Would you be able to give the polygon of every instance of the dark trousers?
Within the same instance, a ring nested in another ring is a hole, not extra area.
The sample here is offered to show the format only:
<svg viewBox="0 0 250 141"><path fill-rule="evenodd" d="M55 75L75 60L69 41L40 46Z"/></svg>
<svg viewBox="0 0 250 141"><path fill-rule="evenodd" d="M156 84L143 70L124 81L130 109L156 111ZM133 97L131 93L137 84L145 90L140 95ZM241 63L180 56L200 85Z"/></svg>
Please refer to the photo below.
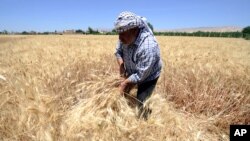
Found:
<svg viewBox="0 0 250 141"><path fill-rule="evenodd" d="M139 101L139 106L140 108L143 104L152 94L158 80L158 78L155 79L144 83L138 84L137 98L140 102Z"/></svg>
<svg viewBox="0 0 250 141"><path fill-rule="evenodd" d="M138 88L137 93L137 97L136 97L138 101L140 106L143 105L143 104L152 94L158 80L158 78L155 79L144 83L142 83L137 85ZM135 87L135 84L130 84L126 87L124 92L127 94L129 94L131 90L131 89ZM130 98L126 96L126 95L124 96L128 98Z"/></svg>
<svg viewBox="0 0 250 141"><path fill-rule="evenodd" d="M139 113L139 118L143 118L147 120L149 115L151 114L152 110L147 107L143 107L143 103L151 96L156 85L158 78L155 79L138 85L137 98L140 102L138 103Z"/></svg>
<svg viewBox="0 0 250 141"><path fill-rule="evenodd" d="M158 78L155 79L144 83L142 83L137 85L138 88L137 93L137 102L136 102L139 109L139 117L144 117L142 118L147 119L148 115L152 112L152 110L146 107L147 108L143 108L143 104L152 94L158 80ZM129 84L125 90L125 93L129 94L130 90L135 86L134 84L130 84L130 86ZM131 100L132 101L129 102L134 103L133 100L134 99L130 99L132 98L125 95L125 97Z"/></svg>

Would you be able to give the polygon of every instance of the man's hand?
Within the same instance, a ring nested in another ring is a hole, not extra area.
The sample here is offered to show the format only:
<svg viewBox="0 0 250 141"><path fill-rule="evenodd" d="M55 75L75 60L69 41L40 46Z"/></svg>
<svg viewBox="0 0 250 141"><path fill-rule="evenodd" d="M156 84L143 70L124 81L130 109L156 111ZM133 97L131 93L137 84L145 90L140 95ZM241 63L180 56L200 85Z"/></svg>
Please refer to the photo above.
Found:
<svg viewBox="0 0 250 141"><path fill-rule="evenodd" d="M124 93L128 93L127 90L130 83L131 82L127 79L125 79L125 80L121 82L120 87L120 92L123 96Z"/></svg>
<svg viewBox="0 0 250 141"><path fill-rule="evenodd" d="M126 88L128 84L124 81L120 84L120 93L123 95L125 92Z"/></svg>

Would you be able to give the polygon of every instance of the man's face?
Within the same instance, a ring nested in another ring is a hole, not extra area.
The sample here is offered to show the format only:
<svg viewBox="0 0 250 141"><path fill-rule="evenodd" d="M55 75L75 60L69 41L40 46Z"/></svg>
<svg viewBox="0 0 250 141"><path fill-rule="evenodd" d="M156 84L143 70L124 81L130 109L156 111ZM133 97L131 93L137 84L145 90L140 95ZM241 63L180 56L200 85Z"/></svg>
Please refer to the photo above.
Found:
<svg viewBox="0 0 250 141"><path fill-rule="evenodd" d="M119 37L120 41L124 44L129 45L133 43L135 41L138 29L136 28L132 28L134 29L131 29L127 31L120 33L119 32Z"/></svg>

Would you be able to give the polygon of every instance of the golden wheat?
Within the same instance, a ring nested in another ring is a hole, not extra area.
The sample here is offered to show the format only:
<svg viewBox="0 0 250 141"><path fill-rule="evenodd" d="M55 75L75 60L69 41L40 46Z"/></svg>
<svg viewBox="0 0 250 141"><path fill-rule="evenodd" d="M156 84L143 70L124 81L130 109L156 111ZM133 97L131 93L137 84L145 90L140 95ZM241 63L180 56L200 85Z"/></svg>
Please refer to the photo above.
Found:
<svg viewBox="0 0 250 141"><path fill-rule="evenodd" d="M68 35L58 36L47 35L49 36L0 36L0 98L1 102L0 107L0 140L102 140L225 140L229 139L228 133L230 124L249 124L250 110L250 42L242 39L186 37L156 37L160 44L164 67L154 95L144 104L152 109L152 113L147 120L138 118L138 109L131 105L127 99L119 95L118 87L120 82L115 58L113 54L117 40L117 36L94 36L90 35L84 36ZM136 91L132 91L133 96Z"/></svg>

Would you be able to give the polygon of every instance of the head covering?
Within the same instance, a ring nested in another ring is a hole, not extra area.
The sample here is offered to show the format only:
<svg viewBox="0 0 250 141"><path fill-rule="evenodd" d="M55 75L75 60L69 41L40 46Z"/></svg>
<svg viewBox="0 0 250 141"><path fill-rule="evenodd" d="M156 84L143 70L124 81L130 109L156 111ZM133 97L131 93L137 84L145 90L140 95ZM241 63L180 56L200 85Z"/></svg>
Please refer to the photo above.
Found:
<svg viewBox="0 0 250 141"><path fill-rule="evenodd" d="M135 14L131 12L126 11L121 13L120 13L116 20L114 24L115 26L116 31L119 33L124 32L130 29L137 27L141 28L145 28L149 33L153 34L152 30L150 29L148 25L145 17L142 17Z"/></svg>

